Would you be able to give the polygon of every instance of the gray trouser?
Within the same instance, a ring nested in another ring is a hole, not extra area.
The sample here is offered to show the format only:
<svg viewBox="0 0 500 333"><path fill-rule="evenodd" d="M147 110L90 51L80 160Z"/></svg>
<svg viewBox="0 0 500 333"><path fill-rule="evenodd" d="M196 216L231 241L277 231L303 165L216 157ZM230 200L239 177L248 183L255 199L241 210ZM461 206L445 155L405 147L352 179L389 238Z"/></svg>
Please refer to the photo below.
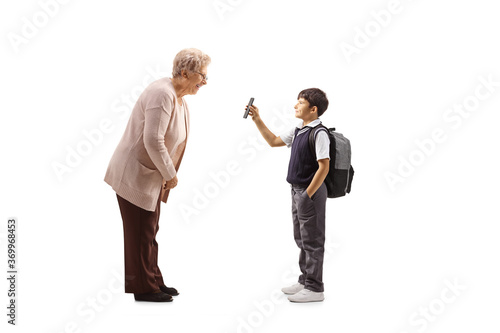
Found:
<svg viewBox="0 0 500 333"><path fill-rule="evenodd" d="M324 290L322 279L325 236L325 210L327 195L326 185L323 183L311 199L307 194L305 186L291 185L292 203L292 212L294 231L294 237L297 245L300 249L299 264L301 272L298 282L304 285L306 289L317 292L323 292Z"/></svg>

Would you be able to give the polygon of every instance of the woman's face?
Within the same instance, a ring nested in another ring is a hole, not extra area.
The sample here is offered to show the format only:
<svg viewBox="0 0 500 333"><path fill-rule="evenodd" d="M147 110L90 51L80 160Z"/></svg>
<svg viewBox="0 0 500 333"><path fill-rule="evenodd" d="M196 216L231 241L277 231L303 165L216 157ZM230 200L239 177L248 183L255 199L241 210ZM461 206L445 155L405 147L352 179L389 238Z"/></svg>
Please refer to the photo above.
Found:
<svg viewBox="0 0 500 333"><path fill-rule="evenodd" d="M201 68L199 72L190 72L188 77L187 80L187 88L188 94L194 95L198 92L200 88L207 84L207 80L205 79L207 75L207 67L205 66Z"/></svg>

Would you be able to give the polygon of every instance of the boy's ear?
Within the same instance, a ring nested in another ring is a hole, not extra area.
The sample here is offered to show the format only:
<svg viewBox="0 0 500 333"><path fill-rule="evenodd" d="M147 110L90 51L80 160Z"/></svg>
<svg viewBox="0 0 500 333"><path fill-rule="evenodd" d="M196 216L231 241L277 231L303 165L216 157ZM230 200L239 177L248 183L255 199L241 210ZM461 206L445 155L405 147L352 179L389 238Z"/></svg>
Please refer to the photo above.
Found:
<svg viewBox="0 0 500 333"><path fill-rule="evenodd" d="M317 106L314 106L312 107L310 112L314 113L318 111L318 110Z"/></svg>

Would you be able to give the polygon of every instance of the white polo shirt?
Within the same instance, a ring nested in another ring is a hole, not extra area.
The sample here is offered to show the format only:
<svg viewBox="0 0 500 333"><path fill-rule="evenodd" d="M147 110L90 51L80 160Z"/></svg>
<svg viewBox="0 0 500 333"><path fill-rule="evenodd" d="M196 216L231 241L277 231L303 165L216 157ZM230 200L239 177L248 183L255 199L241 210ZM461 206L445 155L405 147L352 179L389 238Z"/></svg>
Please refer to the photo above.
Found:
<svg viewBox="0 0 500 333"><path fill-rule="evenodd" d="M316 134L315 147L317 160L326 159L330 159L330 141L328 135L325 131L320 131ZM309 125L304 126L302 121L294 128L283 133L279 136L284 143L290 148L292 145L295 136L295 132L296 128L300 129L296 135L300 135L307 131L308 127L312 128L322 123L319 118L308 124Z"/></svg>

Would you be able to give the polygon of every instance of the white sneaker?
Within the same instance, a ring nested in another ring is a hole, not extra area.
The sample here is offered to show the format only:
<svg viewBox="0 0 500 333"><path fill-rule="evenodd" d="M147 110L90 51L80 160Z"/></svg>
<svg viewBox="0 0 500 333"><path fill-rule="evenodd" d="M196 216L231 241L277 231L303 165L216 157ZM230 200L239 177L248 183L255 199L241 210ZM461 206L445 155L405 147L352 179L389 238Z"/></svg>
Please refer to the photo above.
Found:
<svg viewBox="0 0 500 333"><path fill-rule="evenodd" d="M289 295L293 295L304 289L305 286L302 284L298 283L291 286L282 288L281 291L285 294Z"/></svg>
<svg viewBox="0 0 500 333"><path fill-rule="evenodd" d="M323 292L314 292L310 290L306 289L304 289L300 291L293 295L288 297L288 300L292 302L302 303L309 302L319 302L324 300L324 296Z"/></svg>

